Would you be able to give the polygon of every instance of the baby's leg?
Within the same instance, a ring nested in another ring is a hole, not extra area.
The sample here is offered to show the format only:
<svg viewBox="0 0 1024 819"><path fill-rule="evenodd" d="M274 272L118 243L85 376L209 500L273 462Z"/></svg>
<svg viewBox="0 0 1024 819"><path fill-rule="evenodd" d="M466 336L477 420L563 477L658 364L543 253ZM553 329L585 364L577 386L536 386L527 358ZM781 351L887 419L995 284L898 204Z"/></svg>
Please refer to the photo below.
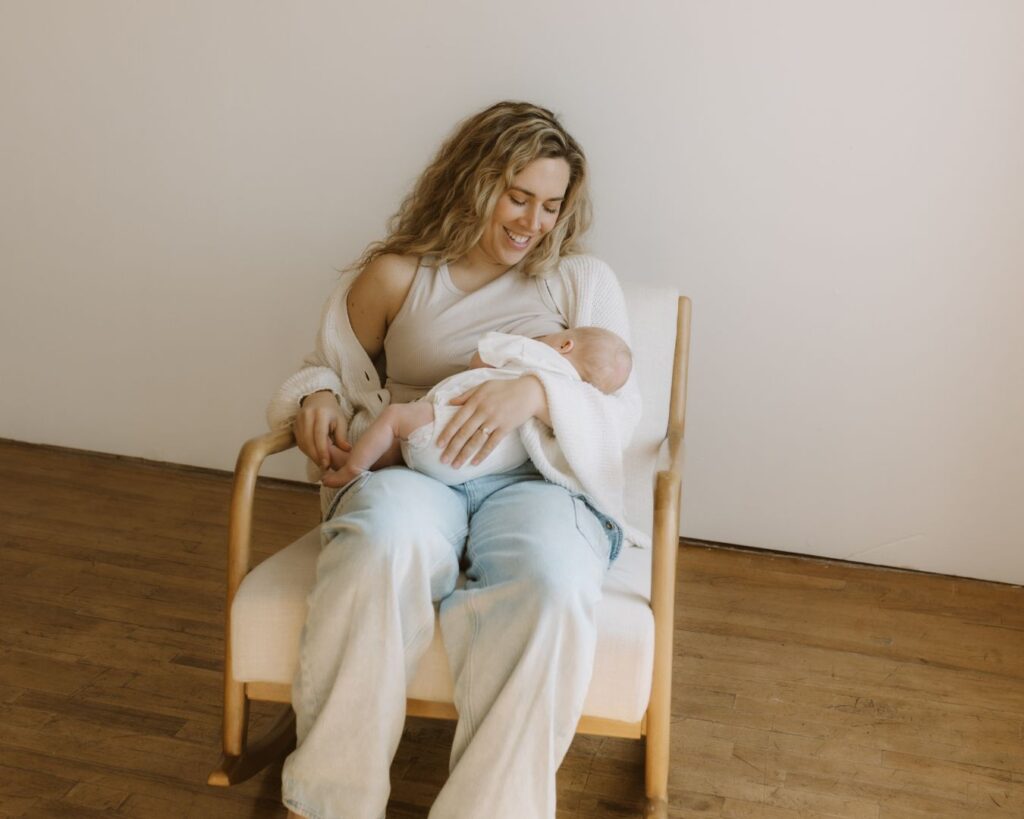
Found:
<svg viewBox="0 0 1024 819"><path fill-rule="evenodd" d="M432 422L434 417L433 405L429 402L420 401L406 404L390 405L382 414L388 414L387 422L394 434L387 448L374 463L370 468L375 470L388 466L404 464L401 446L401 442L407 439L415 430Z"/></svg>
<svg viewBox="0 0 1024 819"><path fill-rule="evenodd" d="M400 439L407 439L418 428L434 421L434 408L431 401L417 401L406 404L392 405L387 409L396 409L394 425L395 433Z"/></svg>
<svg viewBox="0 0 1024 819"><path fill-rule="evenodd" d="M343 486L361 473L376 468L404 463L400 452L401 439L406 438L415 429L433 421L433 406L428 402L415 402L408 404L392 404L385 409L353 446L344 466L323 476L322 481L326 486Z"/></svg>

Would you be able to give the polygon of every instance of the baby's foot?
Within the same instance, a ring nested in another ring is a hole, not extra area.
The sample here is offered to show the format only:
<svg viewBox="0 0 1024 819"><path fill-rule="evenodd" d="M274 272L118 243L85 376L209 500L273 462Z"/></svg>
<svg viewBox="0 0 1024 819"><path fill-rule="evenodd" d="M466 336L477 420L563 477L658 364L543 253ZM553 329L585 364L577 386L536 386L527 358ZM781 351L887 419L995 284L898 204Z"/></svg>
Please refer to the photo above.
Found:
<svg viewBox="0 0 1024 819"><path fill-rule="evenodd" d="M338 488L346 486L365 471L357 468L348 464L346 464L339 469L325 471L321 479L321 483L325 486Z"/></svg>

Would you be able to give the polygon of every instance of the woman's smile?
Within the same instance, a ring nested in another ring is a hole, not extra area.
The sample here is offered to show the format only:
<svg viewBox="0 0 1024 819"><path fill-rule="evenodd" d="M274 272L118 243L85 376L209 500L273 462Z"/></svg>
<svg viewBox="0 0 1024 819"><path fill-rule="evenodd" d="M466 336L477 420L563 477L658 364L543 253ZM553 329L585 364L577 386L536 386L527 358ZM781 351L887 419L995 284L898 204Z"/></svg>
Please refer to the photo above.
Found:
<svg viewBox="0 0 1024 819"><path fill-rule="evenodd" d="M507 227L504 227L505 232L514 246L518 249L526 249L530 243L531 236L516 234Z"/></svg>

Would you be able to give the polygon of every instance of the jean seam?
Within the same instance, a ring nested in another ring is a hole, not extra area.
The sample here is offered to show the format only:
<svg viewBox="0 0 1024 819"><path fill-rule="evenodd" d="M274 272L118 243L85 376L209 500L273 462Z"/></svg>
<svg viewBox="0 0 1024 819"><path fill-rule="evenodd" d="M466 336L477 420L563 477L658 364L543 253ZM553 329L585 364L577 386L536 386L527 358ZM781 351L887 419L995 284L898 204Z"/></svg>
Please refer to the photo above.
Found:
<svg viewBox="0 0 1024 819"><path fill-rule="evenodd" d="M477 640L479 632L479 616L473 601L472 591L467 591L467 609L469 613L472 625L472 630L466 656L466 695L465 700L466 704L464 716L466 720L469 735L473 736L476 732L475 720L469 705L472 701L471 691L473 680L473 659L474 653L473 649Z"/></svg>
<svg viewBox="0 0 1024 819"><path fill-rule="evenodd" d="M466 555L467 559L469 560L471 569L477 573L478 581L473 585L485 588L490 586L486 573L483 567L475 564L474 556L471 551L471 547L467 544Z"/></svg>
<svg viewBox="0 0 1024 819"><path fill-rule="evenodd" d="M429 572L429 577L432 578L437 568L443 566L449 559L445 557L443 557L438 560L430 567ZM449 541L450 543L454 543L454 541Z"/></svg>
<svg viewBox="0 0 1024 819"><path fill-rule="evenodd" d="M317 692L310 677L310 658L309 653L306 649L305 633L300 637L300 647L302 650L299 666L299 675L301 688L304 699L312 703L312 713L320 713L321 706ZM305 623L303 629L305 630Z"/></svg>
<svg viewBox="0 0 1024 819"><path fill-rule="evenodd" d="M573 495L572 499L574 522L577 531L588 545L595 556L610 565L610 556L613 546L606 533L602 531L601 536L601 541L607 546L607 552L603 555L599 546L594 543L586 533L581 525L580 518L580 504L604 529L604 525L596 514L595 514L581 497Z"/></svg>
<svg viewBox="0 0 1024 819"><path fill-rule="evenodd" d="M458 549L467 536L469 531L469 527L464 527L458 535L449 539L450 544L455 548Z"/></svg>
<svg viewBox="0 0 1024 819"><path fill-rule="evenodd" d="M472 480L461 485L463 491L466 497L467 517L471 517L475 513L476 499L476 494L472 485Z"/></svg>
<svg viewBox="0 0 1024 819"><path fill-rule="evenodd" d="M432 621L430 624L426 624L420 627L407 641L403 641L403 649L408 649L408 647L412 645L424 634L429 630L433 632L434 624Z"/></svg>
<svg viewBox="0 0 1024 819"><path fill-rule="evenodd" d="M433 617L431 622L420 627L410 639L403 642L403 648L407 648L411 645L424 633L428 631L433 631L436 625L436 621ZM445 563L447 559L443 558L434 563L429 572L431 578L434 574L434 570Z"/></svg>
<svg viewBox="0 0 1024 819"><path fill-rule="evenodd" d="M322 819L323 814L316 810L308 806L304 803L290 798L286 798L282 800L286 808L297 811L303 816L309 819Z"/></svg>
<svg viewBox="0 0 1024 819"><path fill-rule="evenodd" d="M322 520L322 523L327 523L337 516L339 508L344 502L346 498L352 497L364 486L372 472L365 472L355 478L347 485L339 489L331 500L326 513Z"/></svg>

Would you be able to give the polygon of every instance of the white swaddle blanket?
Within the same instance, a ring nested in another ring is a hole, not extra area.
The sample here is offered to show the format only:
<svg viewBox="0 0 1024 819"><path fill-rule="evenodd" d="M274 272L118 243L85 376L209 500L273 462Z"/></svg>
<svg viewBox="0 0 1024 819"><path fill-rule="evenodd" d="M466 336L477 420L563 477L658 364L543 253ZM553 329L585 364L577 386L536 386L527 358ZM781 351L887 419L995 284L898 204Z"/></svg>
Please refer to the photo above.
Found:
<svg viewBox="0 0 1024 819"><path fill-rule="evenodd" d="M458 469L439 461L443 450L436 446L436 439L460 407L449 404L451 400L480 384L493 379L513 380L525 374L541 372L580 381L579 374L569 361L547 344L522 336L491 332L484 335L477 344L480 358L491 367L470 369L447 378L437 384L420 400L432 402L434 410L434 421L418 428L400 445L407 466L449 485L457 485L478 477L510 471L528 460L529 456L523 444L519 429L507 435L480 464L465 463Z"/></svg>

